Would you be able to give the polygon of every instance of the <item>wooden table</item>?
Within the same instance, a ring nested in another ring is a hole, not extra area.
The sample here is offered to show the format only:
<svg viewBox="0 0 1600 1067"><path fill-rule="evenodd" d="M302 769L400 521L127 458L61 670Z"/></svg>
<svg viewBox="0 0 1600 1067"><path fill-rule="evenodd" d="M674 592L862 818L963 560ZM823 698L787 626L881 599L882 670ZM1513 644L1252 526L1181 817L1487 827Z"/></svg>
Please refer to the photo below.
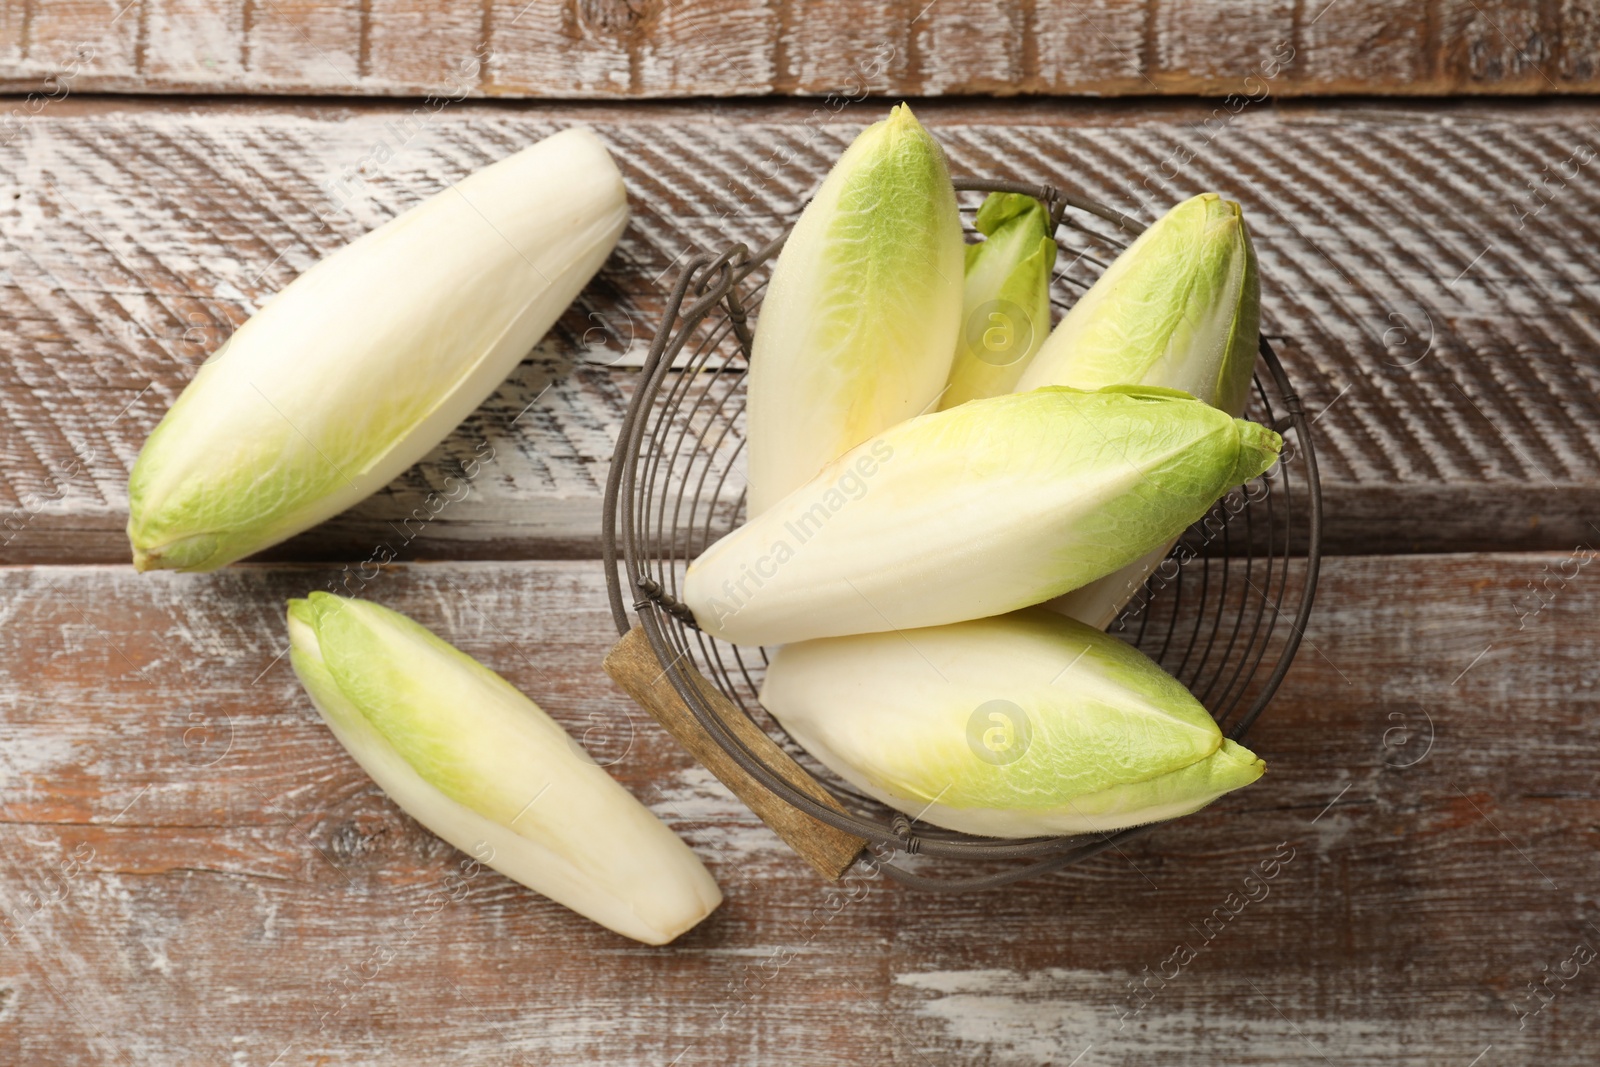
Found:
<svg viewBox="0 0 1600 1067"><path fill-rule="evenodd" d="M0 7L0 85L16 91L0 142L0 848L0 1062L8 1064L761 1064L1594 1064L1600 1043L1600 928L1599 571L1589 568L1600 533L1600 184L1600 106L1554 94L1596 90L1600 22L1581 6L1495 0L1230 2L1222 14L1133 0L823 4L536 2L441 10L411 3L27 3ZM1315 421L1327 509L1319 601L1293 672L1250 738L1271 769L1259 785L1059 875L990 895L922 896L860 871L827 885L608 681L599 660L614 639L598 557L600 491L645 337L684 253L774 235L854 133L884 108L859 92L913 96L960 171L1059 183L1137 214L1211 187L1243 201L1259 248L1268 331ZM203 359L268 296L330 251L482 164L575 121L596 128L623 165L636 217L608 266L510 380L428 459L365 504L255 561L211 575L134 574L127 563L125 481L140 444ZM489 872L441 896L461 858L390 804L323 728L284 661L284 598L342 581L383 542L403 561L363 584L363 594L414 615L533 694L702 855L728 896L711 920L664 950L627 943ZM495 449L471 494L425 523L398 528L477 441ZM1323 99L1349 91L1539 94L1539 99ZM1276 861L1266 894L1238 908L1249 875ZM1012 90L1131 99L991 99ZM634 343L596 340L598 312ZM1272 76L1261 65L1286 43L1295 60ZM1254 96L1242 106L1161 93Z"/></svg>

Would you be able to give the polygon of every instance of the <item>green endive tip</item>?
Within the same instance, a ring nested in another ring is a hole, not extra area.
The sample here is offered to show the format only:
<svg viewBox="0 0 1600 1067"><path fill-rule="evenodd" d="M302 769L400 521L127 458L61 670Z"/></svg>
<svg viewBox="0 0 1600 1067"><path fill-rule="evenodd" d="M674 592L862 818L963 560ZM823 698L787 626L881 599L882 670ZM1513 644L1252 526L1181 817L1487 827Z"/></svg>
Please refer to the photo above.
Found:
<svg viewBox="0 0 1600 1067"><path fill-rule="evenodd" d="M939 407L948 409L969 401L1011 391L1050 332L1050 284L1057 251L1048 214L1037 199L1018 193L990 193L976 214L975 226L987 239L967 247L962 324L948 386Z"/></svg>

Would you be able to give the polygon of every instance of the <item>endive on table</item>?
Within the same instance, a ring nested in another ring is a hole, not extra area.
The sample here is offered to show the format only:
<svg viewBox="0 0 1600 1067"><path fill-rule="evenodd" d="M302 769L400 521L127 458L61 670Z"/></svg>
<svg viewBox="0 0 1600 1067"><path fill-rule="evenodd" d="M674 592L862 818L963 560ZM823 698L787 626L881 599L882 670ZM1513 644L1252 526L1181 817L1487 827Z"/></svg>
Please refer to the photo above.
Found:
<svg viewBox="0 0 1600 1067"><path fill-rule="evenodd" d="M824 639L787 645L772 655L761 693L762 703L806 750L854 786L923 821L968 833L1009 838L1108 831L1184 815L1261 777L1265 764L1250 751L1222 736L1215 722L1185 688L1137 650L1090 627L1038 607L1011 614L932 628Z"/></svg>
<svg viewBox="0 0 1600 1067"><path fill-rule="evenodd" d="M889 426L936 407L950 370L961 309L963 241L957 205L941 148L903 104L861 133L837 162L786 240L760 309L748 381L748 511L758 515L816 474L824 465Z"/></svg>
<svg viewBox="0 0 1600 1067"><path fill-rule="evenodd" d="M967 246L962 323L948 385L939 408L950 409L966 401L1010 392L1050 332L1050 284L1057 251L1048 214L1040 201L1020 193L990 193L976 214L975 227L987 239Z"/></svg>
<svg viewBox="0 0 1600 1067"><path fill-rule="evenodd" d="M772 508L710 546L687 570L683 598L702 630L735 643L769 645L813 638L929 626L998 614L1043 601L1110 573L1181 532L1228 489L1263 472L1274 462L1281 442L1276 433L1173 391L1127 387L1088 392L1056 387L974 401L895 426L847 454Z"/></svg>
<svg viewBox="0 0 1600 1067"><path fill-rule="evenodd" d="M148 439L130 475L128 531L138 569L212 570L303 531L360 501L419 460L500 384L605 261L627 221L623 180L605 147L591 131L577 127L561 132L465 178L313 266L244 324L203 366Z"/></svg>
<svg viewBox="0 0 1600 1067"><path fill-rule="evenodd" d="M1235 417L1244 413L1259 345L1259 283L1255 256L1239 205L1207 192L1177 205L1136 239L1073 306L1020 377L1018 390L1056 384L1086 389L1135 384L1183 390ZM1172 542L1164 542L1124 568L1061 597L1049 606L1100 629L1108 625L1166 556Z"/></svg>
<svg viewBox="0 0 1600 1067"><path fill-rule="evenodd" d="M389 797L427 828L501 873L616 932L650 945L665 944L697 924L719 905L722 896L705 868L687 845L592 760L563 729L510 683L403 615L367 602L317 592L290 602L288 616L292 666L335 736Z"/></svg>

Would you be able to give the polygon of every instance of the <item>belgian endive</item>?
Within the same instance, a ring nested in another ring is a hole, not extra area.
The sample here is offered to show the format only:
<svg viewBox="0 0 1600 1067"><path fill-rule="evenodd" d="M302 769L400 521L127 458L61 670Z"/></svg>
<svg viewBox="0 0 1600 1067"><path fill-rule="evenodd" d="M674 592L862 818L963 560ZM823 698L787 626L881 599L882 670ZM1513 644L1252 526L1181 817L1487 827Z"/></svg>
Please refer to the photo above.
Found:
<svg viewBox="0 0 1600 1067"><path fill-rule="evenodd" d="M1239 205L1207 192L1181 203L1144 231L1076 302L1046 340L1017 382L1019 392L1053 384L1092 390L1111 385L1146 385L1185 391L1235 417L1244 411L1259 341L1259 285L1255 260Z"/></svg>
<svg viewBox="0 0 1600 1067"><path fill-rule="evenodd" d="M288 618L292 666L335 736L389 797L431 831L514 880L627 937L652 945L667 943L705 918L722 900L715 883L690 849L596 763L543 711L508 682L403 615L365 601L314 593L290 602Z"/></svg>
<svg viewBox="0 0 1600 1067"><path fill-rule="evenodd" d="M748 511L755 516L813 477L827 463L889 426L936 407L950 369L961 310L963 241L957 206L941 148L903 104L860 134L837 162L786 240L760 309L748 382Z"/></svg>
<svg viewBox="0 0 1600 1067"><path fill-rule="evenodd" d="M1202 706L1178 683L1138 650L1082 624L1036 607L1004 616L932 628L802 642L780 648L770 662L761 694L762 703L805 748L840 776L878 799L929 823L974 834L1008 838L1108 831L1184 815L1261 777L1265 764L1250 751L1225 738Z"/></svg>
<svg viewBox="0 0 1600 1067"><path fill-rule="evenodd" d="M360 501L420 459L499 385L605 261L625 225L628 213L622 179L602 142L586 128L563 131L461 180L311 267L251 318L206 362L149 438L130 475L128 531L138 569L212 570L303 531Z"/></svg>
<svg viewBox="0 0 1600 1067"><path fill-rule="evenodd" d="M929 626L1003 613L1048 599L1116 570L1182 531L1227 490L1269 468L1281 443L1277 434L1174 391L1126 387L1090 392L1055 387L979 400L898 424L850 452L764 513L710 546L687 570L683 597L702 629L734 643L767 645L830 636Z"/></svg>
<svg viewBox="0 0 1600 1067"><path fill-rule="evenodd" d="M975 226L987 239L967 247L962 322L948 386L939 404L943 410L968 401L1011 391L1050 331L1050 284L1057 251L1048 214L1040 201L1022 194L994 192L986 199L976 214Z"/></svg>
<svg viewBox="0 0 1600 1067"><path fill-rule="evenodd" d="M1259 345L1259 285L1256 261L1239 205L1207 192L1180 203L1138 237L1073 306L1023 373L1018 389L1063 385L1084 389L1137 384L1183 390L1235 417L1244 412ZM1142 585L1170 549L1165 542L1126 567L1054 601L1053 609L1103 629Z"/></svg>

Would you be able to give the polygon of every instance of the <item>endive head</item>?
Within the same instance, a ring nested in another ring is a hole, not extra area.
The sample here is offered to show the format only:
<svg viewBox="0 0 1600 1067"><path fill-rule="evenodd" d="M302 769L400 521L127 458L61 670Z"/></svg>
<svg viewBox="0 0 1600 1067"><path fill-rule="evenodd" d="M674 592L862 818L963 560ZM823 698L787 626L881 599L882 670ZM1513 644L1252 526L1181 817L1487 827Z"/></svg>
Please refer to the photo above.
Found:
<svg viewBox="0 0 1600 1067"><path fill-rule="evenodd" d="M1180 534L1229 489L1263 473L1277 460L1282 438L1269 428L1232 417L1183 393L1144 387L1114 387L1090 392L1055 386L979 400L903 422L844 456L813 480L706 549L687 569L682 596L702 630L738 644L769 645L821 637L928 626L999 614L1050 599L1111 573Z"/></svg>
<svg viewBox="0 0 1600 1067"><path fill-rule="evenodd" d="M958 211L942 148L904 103L859 134L837 162L787 240L758 321L757 344L785 340L780 336L761 337L761 326L787 309L805 312L812 320L799 324L813 349L812 362L824 363L810 373L839 373L877 380L883 373L872 373L874 361L929 356L899 351L908 342L921 343L931 312L936 320L945 309L934 306L960 286L962 243ZM949 369L946 355L931 359L942 370ZM890 373L887 380L893 384L908 375ZM866 344L878 344L888 351L872 351Z"/></svg>
<svg viewBox="0 0 1600 1067"><path fill-rule="evenodd" d="M949 374L961 308L962 236L955 196L940 146L903 104L856 137L805 209L782 249L757 320L748 390L749 508L754 516L817 473L821 467L884 428L935 406Z"/></svg>
<svg viewBox="0 0 1600 1067"><path fill-rule="evenodd" d="M879 409L891 400L908 401L908 396L874 397L874 390L901 391L931 374L936 383L948 369L949 354L923 352L929 329L954 320L955 309L944 306L959 291L962 249L959 215L942 147L902 103L885 118L862 131L838 161L786 243L758 323L758 344L782 337L759 337L765 324L787 329L783 310L804 311L813 321L799 324L811 347L809 372L796 368L797 375L840 375L859 380L863 391L855 417L875 420L867 429L855 431L851 446L882 427Z"/></svg>
<svg viewBox="0 0 1600 1067"><path fill-rule="evenodd" d="M1183 814L1259 777L1263 766L1249 751L1223 739L1214 721L1186 689L1140 652L1092 628L1035 607L990 619L890 633L824 639L783 646L772 659L762 692L763 703L806 748L845 779L914 815L950 828L1009 837L1118 828Z"/></svg>
<svg viewBox="0 0 1600 1067"><path fill-rule="evenodd" d="M499 385L605 260L627 221L623 181L606 148L591 131L576 128L563 131L476 172L316 263L243 324L198 372L150 436L130 472L128 533L137 569L212 570L299 533L376 491L426 454Z"/></svg>
<svg viewBox="0 0 1600 1067"><path fill-rule="evenodd" d="M1115 261L1064 317L1017 384L1023 390L1052 384L1088 389L1121 384L1143 384L1183 390L1235 416L1245 408L1259 341L1259 286L1255 258L1239 205L1208 192L1179 204L1144 232Z"/></svg>
<svg viewBox="0 0 1600 1067"><path fill-rule="evenodd" d="M966 248L962 328L947 390L939 403L944 410L968 401L1011 391L1051 329L1049 291L1057 250L1049 215L1037 199L1018 193L991 193L977 212L975 226L987 238Z"/></svg>
<svg viewBox="0 0 1600 1067"><path fill-rule="evenodd" d="M816 213L818 224L865 236L873 229L886 234L907 223L906 238L922 241L931 252L941 235L931 232L925 221L930 206L942 212L947 199L953 207L954 196L943 150L933 136L918 122L908 104L892 106L889 116L864 129L836 162L815 201L825 207L836 206L839 215ZM833 250L838 260L859 259L865 272L887 260L897 265L901 257L892 246L898 242L881 240L856 250L855 257L840 249Z"/></svg>
<svg viewBox="0 0 1600 1067"><path fill-rule="evenodd" d="M290 662L339 741L396 803L436 834L506 875L613 930L649 944L663 944L702 920L720 901L720 892L692 851L588 756L558 724L508 682L403 615L370 603L317 592L289 603Z"/></svg>

